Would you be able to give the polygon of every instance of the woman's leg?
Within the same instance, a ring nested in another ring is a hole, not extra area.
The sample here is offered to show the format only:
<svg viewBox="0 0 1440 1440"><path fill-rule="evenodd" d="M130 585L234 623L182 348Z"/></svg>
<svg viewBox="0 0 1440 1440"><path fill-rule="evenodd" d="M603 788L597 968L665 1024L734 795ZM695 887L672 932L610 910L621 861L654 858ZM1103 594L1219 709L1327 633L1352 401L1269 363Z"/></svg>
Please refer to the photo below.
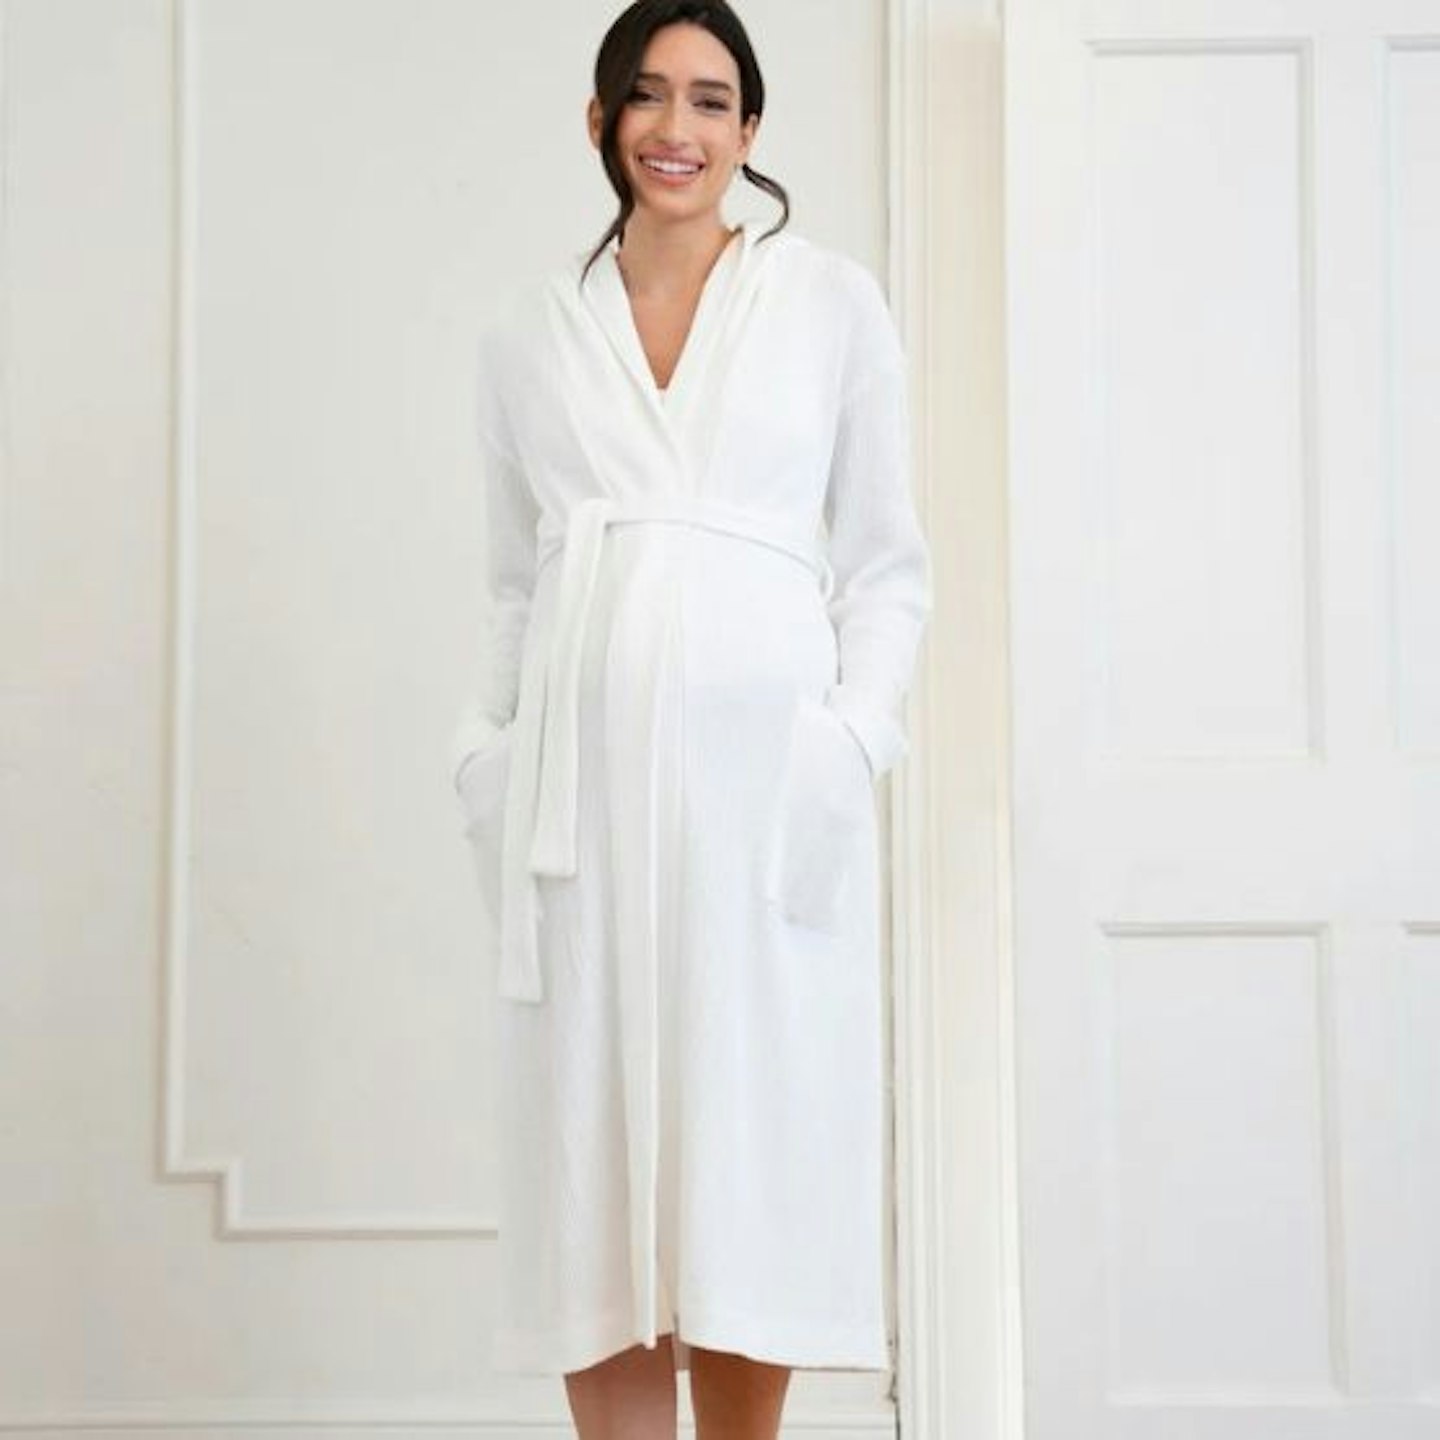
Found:
<svg viewBox="0 0 1440 1440"><path fill-rule="evenodd" d="M677 1432L677 1396L671 1335L660 1335L653 1350L639 1343L590 1367L564 1375L567 1395L580 1440L675 1440Z"/></svg>
<svg viewBox="0 0 1440 1440"><path fill-rule="evenodd" d="M696 1422L697 1440L775 1440L779 1433L781 1417L791 1372L790 1367L754 1360L742 1355L692 1346L690 1364L691 1399Z"/></svg>

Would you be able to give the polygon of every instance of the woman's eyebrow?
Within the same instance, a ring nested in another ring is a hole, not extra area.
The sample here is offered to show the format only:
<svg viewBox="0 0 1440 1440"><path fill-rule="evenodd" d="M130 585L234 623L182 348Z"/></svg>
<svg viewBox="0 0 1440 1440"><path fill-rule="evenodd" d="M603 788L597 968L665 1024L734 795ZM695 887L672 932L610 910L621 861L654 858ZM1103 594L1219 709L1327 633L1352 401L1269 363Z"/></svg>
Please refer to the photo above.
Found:
<svg viewBox="0 0 1440 1440"><path fill-rule="evenodd" d="M692 88L702 88L722 91L733 94L735 88L724 80L700 78L691 82ZM636 74L636 80L652 83L669 84L669 78L657 72L642 72Z"/></svg>

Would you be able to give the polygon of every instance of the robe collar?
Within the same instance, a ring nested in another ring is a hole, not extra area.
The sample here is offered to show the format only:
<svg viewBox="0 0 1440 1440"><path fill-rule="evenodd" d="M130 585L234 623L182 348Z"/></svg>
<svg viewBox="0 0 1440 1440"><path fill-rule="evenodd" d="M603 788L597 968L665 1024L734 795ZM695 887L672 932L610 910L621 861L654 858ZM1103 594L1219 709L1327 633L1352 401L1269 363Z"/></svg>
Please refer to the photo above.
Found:
<svg viewBox="0 0 1440 1440"><path fill-rule="evenodd" d="M600 326L617 360L624 368L644 404L663 430L674 436L685 430L696 396L702 392L723 347L721 341L733 341L769 250L783 238L779 234L761 246L758 242L767 224L760 218L744 219L707 275L684 344L666 390L662 394L650 369L618 263L619 240L613 236L579 285L585 256L576 257L574 272L583 303Z"/></svg>

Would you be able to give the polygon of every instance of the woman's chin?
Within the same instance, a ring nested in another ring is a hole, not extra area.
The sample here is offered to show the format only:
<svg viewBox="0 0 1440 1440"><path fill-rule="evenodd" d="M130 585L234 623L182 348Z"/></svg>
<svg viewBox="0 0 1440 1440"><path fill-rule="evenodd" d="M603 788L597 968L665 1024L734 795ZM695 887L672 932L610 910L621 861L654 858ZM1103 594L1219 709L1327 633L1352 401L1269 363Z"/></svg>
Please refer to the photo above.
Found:
<svg viewBox="0 0 1440 1440"><path fill-rule="evenodd" d="M635 189L635 211L643 212L657 221L667 223L674 223L708 216L717 208L718 200L693 194L657 193Z"/></svg>

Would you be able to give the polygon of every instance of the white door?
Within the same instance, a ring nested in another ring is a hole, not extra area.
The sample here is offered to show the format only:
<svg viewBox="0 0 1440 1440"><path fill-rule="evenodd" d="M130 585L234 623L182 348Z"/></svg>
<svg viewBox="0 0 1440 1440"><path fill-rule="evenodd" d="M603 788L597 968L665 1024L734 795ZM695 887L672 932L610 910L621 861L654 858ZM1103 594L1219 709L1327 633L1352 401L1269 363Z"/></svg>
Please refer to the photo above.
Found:
<svg viewBox="0 0 1440 1440"><path fill-rule="evenodd" d="M1440 5L1431 0L1012 0L1007 9L1007 138L1015 877L1026 1440L1413 1440L1440 1435L1440 564Z"/></svg>
<svg viewBox="0 0 1440 1440"><path fill-rule="evenodd" d="M0 0L0 1429L400 1426L543 1438L573 1433L558 1379L502 1381L487 1369L493 1217L483 919L446 764L450 731L480 655L483 537L472 389L477 320L499 290L595 241L615 210L583 125L594 51L622 0L520 6L435 0ZM795 228L885 271L885 0L757 0L744 7L771 93L753 161L792 190ZM877 1438L895 1431L890 1375L797 1376L787 1413L798 1429ZM775 214L771 201L740 182L730 214Z"/></svg>

